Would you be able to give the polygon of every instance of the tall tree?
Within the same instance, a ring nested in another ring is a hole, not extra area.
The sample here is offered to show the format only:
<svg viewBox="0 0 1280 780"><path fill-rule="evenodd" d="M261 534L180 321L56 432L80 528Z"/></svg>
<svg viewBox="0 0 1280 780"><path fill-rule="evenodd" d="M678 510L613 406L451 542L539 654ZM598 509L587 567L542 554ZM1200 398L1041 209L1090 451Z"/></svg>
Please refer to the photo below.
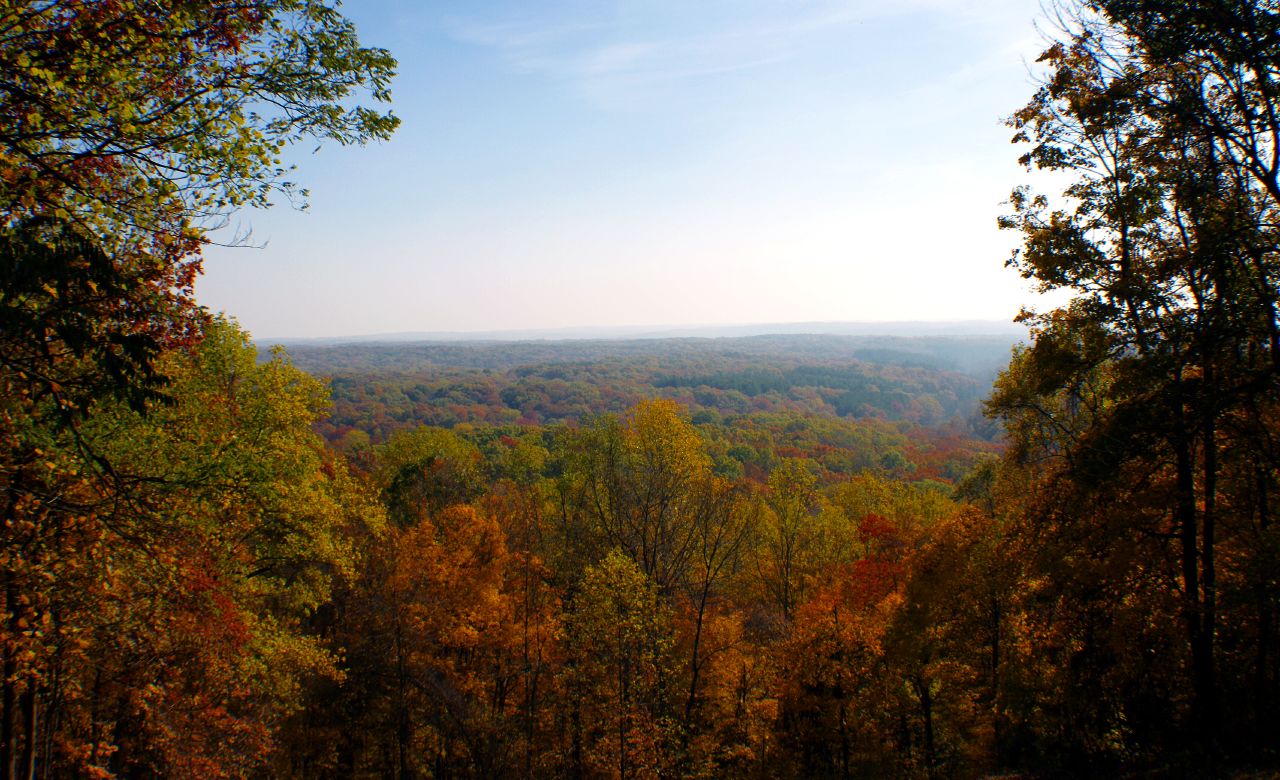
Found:
<svg viewBox="0 0 1280 780"><path fill-rule="evenodd" d="M133 649L198 650L208 603L240 606L261 597L263 622L313 603L298 588L317 584L311 566L291 567L298 553L324 563L338 550L312 550L307 538L330 538L330 514L310 515L312 493L291 495L297 505L281 508L275 478L309 491L299 464L319 455L250 454L223 440L200 470L181 458L192 453L151 431L149 444L174 456L168 463L121 446L140 439L104 433L113 424L135 436L149 429L117 408L123 401L134 415L162 416L166 368L174 372L168 404L191 416L194 395L208 397L208 430L176 429L203 443L242 426L282 443L308 425L310 410L288 422L239 418L237 379L253 374L241 356L216 358L235 368L222 394L194 386L176 350L194 345L209 320L191 293L208 230L242 205L267 205L274 192L293 193L280 152L305 137L355 143L388 136L396 118L351 102L361 93L384 102L395 63L385 51L363 47L334 4L314 0L195 0L173 4L30 0L0 4L0 438L0 477L3 694L0 698L0 779L36 772L38 706L54 706L46 733L59 733L61 754L44 745L42 765L175 772L177 759L202 760L201 738L225 734L194 715L182 728L134 710L144 690L94 690L87 700L120 710L75 713L72 676L41 689L59 656L46 647L89 648L103 683L126 687L144 681L115 674L108 642L95 644L94 629L109 618L141 628L113 636ZM209 482L224 466L259 504L217 508ZM254 653L241 646L217 664L193 665L225 683ZM287 407L303 396L318 403L313 383L274 389ZM186 602L147 584L198 581ZM240 640L233 630L206 644L209 659ZM204 716L221 707L234 731L243 701L211 704ZM230 512L216 543L204 536L222 508ZM129 604L128 586L156 596L154 615L145 600ZM265 508L277 513L259 526L236 524ZM260 624L245 634L266 642L275 629ZM194 697L167 712L192 714L201 707ZM291 587L266 596L276 578L288 579ZM219 457L242 454L247 473ZM235 353L220 336L209 348ZM161 741L151 727L182 735ZM122 664L147 657L121 651ZM96 668L68 661L62 670ZM259 751L245 748L246 767ZM191 543L190 557L175 551Z"/></svg>
<svg viewBox="0 0 1280 780"><path fill-rule="evenodd" d="M631 558L615 550L585 572L582 585L574 599L567 617L568 657L563 674L571 727L569 770L574 776L603 775L626 778L659 776L670 771L677 748L675 712L677 691L671 685L674 665L672 615L653 582Z"/></svg>
<svg viewBox="0 0 1280 780"><path fill-rule="evenodd" d="M1034 324L1034 343L1003 379L991 404L1015 433L1013 457L1041 463L1052 477L1042 490L1079 493L1083 498L1055 513L1055 526L1079 541L1087 534L1119 569L1114 577L1164 578L1150 597L1177 596L1182 627L1189 727L1209 755L1218 748L1222 690L1223 587L1268 590L1271 585L1245 583L1252 561L1266 555L1267 520L1258 498L1274 488L1274 474L1251 473L1242 461L1272 459L1262 431L1275 429L1271 410L1279 384L1276 295L1275 101L1276 15L1252 3L1100 2L1060 9L1064 36L1041 57L1050 72L1032 101L1011 119L1019 140L1032 146L1022 161L1034 168L1068 173L1074 181L1056 199L1016 189L1005 226L1022 231L1026 243L1010 262L1044 289L1066 288L1078 293L1072 304L1050 314L1024 316ZM1230 626L1231 635L1265 647L1259 631ZM1122 502L1124 513L1102 509L1108 502ZM1269 610L1270 594L1258 602L1258 612ZM1159 565L1169 556L1178 563L1173 571Z"/></svg>
<svg viewBox="0 0 1280 780"><path fill-rule="evenodd" d="M57 496L14 511L21 520L5 531L7 603L15 616L5 632L6 739L26 745L20 774L112 772L238 776L261 769L270 757L277 720L299 705L298 686L314 675L333 675L333 656L306 631L305 616L327 599L332 580L352 573L351 533L381 515L309 428L323 406L323 387L278 359L259 364L244 335L224 323L213 323L198 351L167 354L162 367L173 379L174 402L138 413L121 404L99 410L82 426L81 437L113 467L111 482L84 468L63 435L46 440L45 470Z"/></svg>

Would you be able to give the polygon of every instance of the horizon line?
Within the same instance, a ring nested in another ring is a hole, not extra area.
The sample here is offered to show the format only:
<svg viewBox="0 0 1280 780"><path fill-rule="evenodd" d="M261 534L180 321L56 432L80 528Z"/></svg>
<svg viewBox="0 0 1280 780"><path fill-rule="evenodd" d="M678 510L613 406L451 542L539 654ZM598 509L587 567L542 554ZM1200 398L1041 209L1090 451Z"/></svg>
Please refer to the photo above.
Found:
<svg viewBox="0 0 1280 780"><path fill-rule="evenodd" d="M830 335L901 336L903 330L913 331L912 335L1000 335L1026 330L1026 326L1012 320L980 319L932 320L914 319L910 320L828 320L734 323L684 324L593 325L465 330L428 330L398 331L322 336L251 336L254 342L260 344L315 344L384 343L418 341L494 341L636 340L660 338L706 338L778 335ZM874 331L878 328L891 329L898 332ZM979 329L975 331L957 331L966 327ZM795 330L799 328L819 330Z"/></svg>

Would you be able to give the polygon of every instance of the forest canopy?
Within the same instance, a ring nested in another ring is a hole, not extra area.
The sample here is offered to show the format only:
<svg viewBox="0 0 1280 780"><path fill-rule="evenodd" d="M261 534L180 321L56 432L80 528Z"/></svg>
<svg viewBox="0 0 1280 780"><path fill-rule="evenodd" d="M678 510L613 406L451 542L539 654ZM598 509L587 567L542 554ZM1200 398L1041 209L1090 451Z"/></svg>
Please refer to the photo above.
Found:
<svg viewBox="0 0 1280 780"><path fill-rule="evenodd" d="M1000 224L1021 242L1008 264L1039 287L1067 294L1062 308L1023 314L1031 340L1012 349L986 341L804 338L512 345L417 344L259 351L234 320L198 308L192 293L210 231L236 210L294 194L282 151L302 139L352 143L386 139L398 121L383 109L396 62L386 50L364 46L334 3L319 0L35 1L0 4L0 747L0 777L715 777L1264 776L1280 767L1274 735L1280 723L1280 539L1271 512L1280 484L1280 251L1280 13L1259 2L1095 0L1059 5L1038 88L1008 122L1025 165L1061 191L1016 187Z"/></svg>

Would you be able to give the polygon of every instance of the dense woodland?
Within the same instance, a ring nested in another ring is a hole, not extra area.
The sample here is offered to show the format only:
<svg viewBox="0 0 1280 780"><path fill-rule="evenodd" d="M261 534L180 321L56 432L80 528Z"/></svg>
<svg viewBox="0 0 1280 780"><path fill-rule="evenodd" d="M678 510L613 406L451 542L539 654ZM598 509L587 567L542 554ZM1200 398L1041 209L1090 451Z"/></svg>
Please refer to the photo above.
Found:
<svg viewBox="0 0 1280 780"><path fill-rule="evenodd" d="M475 343L352 344L326 347L288 345L287 352L293 365L330 381L333 408L318 430L333 442L355 432L379 442L395 431L424 424L449 427L462 423L535 425L572 422L607 413L620 414L644 400L661 397L675 400L701 420L746 417L754 413L828 418L879 419L934 428L945 426L991 439L998 431L982 414L981 404L998 372L1007 363L1014 340L1000 337L940 337L884 338L815 335L708 339Z"/></svg>
<svg viewBox="0 0 1280 780"><path fill-rule="evenodd" d="M302 347L262 355L230 319L201 310L192 297L208 232L236 210L297 193L277 155L291 142L376 142L398 124L384 108L395 63L388 51L363 46L335 7L319 0L0 3L0 777L697 777L1270 776L1280 769L1280 532L1272 518L1280 483L1280 15L1269 5L1231 0L1091 0L1059 6L1038 89L1009 120L1025 164L1066 190L1015 189L1002 225L1023 238L1009 265L1044 288L1075 293L1062 309L1022 316L1032 335L984 378L991 343L800 339L628 343Z"/></svg>

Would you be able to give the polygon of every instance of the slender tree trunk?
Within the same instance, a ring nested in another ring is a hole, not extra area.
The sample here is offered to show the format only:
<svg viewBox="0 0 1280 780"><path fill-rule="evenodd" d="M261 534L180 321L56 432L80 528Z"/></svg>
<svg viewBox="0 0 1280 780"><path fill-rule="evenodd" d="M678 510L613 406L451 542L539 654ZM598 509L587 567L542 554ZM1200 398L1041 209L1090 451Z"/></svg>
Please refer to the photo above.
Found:
<svg viewBox="0 0 1280 780"><path fill-rule="evenodd" d="M44 715L44 719L47 725L43 730L43 744L37 756L40 769L40 776L42 780L47 780L50 776L53 751L53 737L57 732L58 720L57 693L60 689L56 683L45 690L46 709Z"/></svg>
<svg viewBox="0 0 1280 780"><path fill-rule="evenodd" d="M126 739L137 731L131 722L128 697L122 695L116 697L116 704L111 735L111 745L114 750L108 758L107 764L116 775L126 775L129 767L136 757L130 751L136 751L136 745L126 744ZM131 679L126 684L131 688L137 681Z"/></svg>
<svg viewBox="0 0 1280 780"><path fill-rule="evenodd" d="M0 696L0 780L14 780L17 748L17 732L16 723L18 712L16 689L17 668L11 647L3 647L4 658L2 666L3 680L3 690ZM6 578L5 595L6 613L6 626L9 642L15 642L19 632L17 609L17 590L10 576Z"/></svg>
<svg viewBox="0 0 1280 780"><path fill-rule="evenodd" d="M397 771L399 780L410 780L412 773L408 759L409 744L411 739L411 732L407 701L407 672L400 624L397 619L395 634L396 661L397 665L396 720Z"/></svg>
<svg viewBox="0 0 1280 780"><path fill-rule="evenodd" d="M1265 722L1277 706L1272 694L1273 674L1270 662L1272 626L1273 620L1269 589L1265 581L1258 584L1259 635L1257 649L1255 694L1257 698L1256 711L1260 717L1259 723ZM1269 510L1269 502L1266 471L1260 466L1255 469L1257 487L1258 529L1264 537L1270 526Z"/></svg>
<svg viewBox="0 0 1280 780"><path fill-rule="evenodd" d="M1175 514L1180 542L1183 586L1183 616L1192 657L1190 674L1193 691L1192 714L1192 725L1197 736L1204 733L1203 729L1206 725L1206 701L1201 690L1204 646L1202 639L1203 627L1200 608L1199 549L1197 514L1195 500L1194 467L1190 438L1185 435L1187 427L1179 424L1179 430L1175 431L1172 442L1175 453L1176 481L1176 495ZM1185 421L1185 409L1179 392L1179 412Z"/></svg>
<svg viewBox="0 0 1280 780"><path fill-rule="evenodd" d="M839 711L839 725L841 745L841 772L842 780L848 780L850 777L851 749L848 731L847 718L847 704L842 700Z"/></svg>
<svg viewBox="0 0 1280 780"><path fill-rule="evenodd" d="M102 705L102 670L100 665L95 671L90 702L90 727L91 740L90 761L97 763L100 742L98 726Z"/></svg>
<svg viewBox="0 0 1280 780"><path fill-rule="evenodd" d="M619 678L620 704L618 716L619 776L621 780L627 780L627 749L626 745L627 723L627 718L630 707L629 700L629 672L627 663L624 661L619 664Z"/></svg>
<svg viewBox="0 0 1280 780"><path fill-rule="evenodd" d="M22 698L22 707L25 736L19 766L19 774L29 780L35 780L36 774L36 760L38 733L38 715L37 710L39 699L36 685L34 679L29 679Z"/></svg>
<svg viewBox="0 0 1280 780"><path fill-rule="evenodd" d="M1201 646L1196 673L1196 697L1201 700L1201 712L1205 727L1211 730L1204 735L1214 743L1219 722L1215 667L1216 621L1216 562L1215 558L1217 459L1216 428L1214 416L1211 412L1204 425L1203 440L1203 495L1204 507L1201 530L1202 582L1202 621ZM1209 364L1206 368L1206 382L1213 391L1213 368Z"/></svg>
<svg viewBox="0 0 1280 780"><path fill-rule="evenodd" d="M991 622L990 683L990 700L992 712L993 744L997 768L1003 765L1001 724L1002 716L999 701L1000 696L1001 630L1001 621L1002 617L1000 601L997 596L992 595L990 601L992 624Z"/></svg>
<svg viewBox="0 0 1280 780"><path fill-rule="evenodd" d="M932 777L936 760L934 738L934 726L932 716L932 700L929 682L921 675L916 677L916 685L920 701L924 728L925 750L925 758L928 774Z"/></svg>
<svg viewBox="0 0 1280 780"><path fill-rule="evenodd" d="M532 752L534 733L534 710L536 695L536 673L532 672L530 632L530 618L532 607L531 579L528 524L526 523L522 578L523 578L523 591L522 652L524 667L526 692L525 701L525 738L523 768L523 777L527 779L532 777Z"/></svg>
<svg viewBox="0 0 1280 780"><path fill-rule="evenodd" d="M539 672L535 670L531 673L527 682L527 716L525 730L526 740L524 762L524 778L533 778L532 766L536 733L536 711L539 692Z"/></svg>
<svg viewBox="0 0 1280 780"><path fill-rule="evenodd" d="M572 775L576 780L580 780L584 777L583 754L583 740L581 716L581 695L575 695L573 701L571 715L572 749L572 764L573 770Z"/></svg>
<svg viewBox="0 0 1280 780"><path fill-rule="evenodd" d="M690 665L691 680L685 708L686 727L685 732L685 741L687 744L694 709L696 704L698 687L700 680L701 663L699 658L701 634L705 618L706 607L709 596L709 583L701 591L697 612Z"/></svg>

